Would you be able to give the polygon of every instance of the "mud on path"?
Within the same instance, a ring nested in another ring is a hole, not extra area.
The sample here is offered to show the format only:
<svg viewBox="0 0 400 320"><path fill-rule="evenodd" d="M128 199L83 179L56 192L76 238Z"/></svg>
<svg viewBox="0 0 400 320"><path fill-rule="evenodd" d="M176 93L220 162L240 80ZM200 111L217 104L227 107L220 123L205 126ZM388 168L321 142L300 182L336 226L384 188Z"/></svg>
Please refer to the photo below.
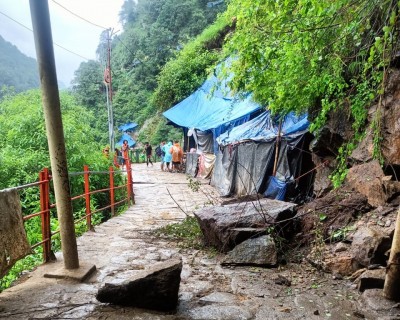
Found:
<svg viewBox="0 0 400 320"><path fill-rule="evenodd" d="M377 311L365 310L358 301L359 295L355 289L355 285L345 280L333 279L332 275L320 273L309 265L295 264L269 269L250 267L231 268L221 267L219 263L220 256L192 249L180 249L176 243L156 237L151 231L166 224L176 222L186 217L184 212L191 213L196 209L217 200L216 191L203 180L201 190L197 192L192 191L184 174L161 172L157 163L152 168L142 164L133 166L134 188L136 204L132 206L123 214L95 228L94 232L88 232L78 239L79 258L81 262L88 262L96 265L97 271L89 280L84 283L44 278L43 274L62 266L62 258L59 254L57 262L41 266L29 274L25 281L0 293L0 319L225 319L361 319L396 319L379 317ZM167 260L175 256L181 256L184 262L181 279L178 310L173 314L159 313L145 310L114 306L100 303L94 298L98 288L105 282L121 282L139 270L159 261ZM280 276L291 281L291 286L286 285Z"/></svg>

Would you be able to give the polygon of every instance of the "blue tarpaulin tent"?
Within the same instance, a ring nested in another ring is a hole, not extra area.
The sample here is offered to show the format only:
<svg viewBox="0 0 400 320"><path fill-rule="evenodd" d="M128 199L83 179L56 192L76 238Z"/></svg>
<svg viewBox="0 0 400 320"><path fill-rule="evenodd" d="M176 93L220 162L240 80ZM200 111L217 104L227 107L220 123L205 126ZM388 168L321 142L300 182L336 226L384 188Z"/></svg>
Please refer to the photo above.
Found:
<svg viewBox="0 0 400 320"><path fill-rule="evenodd" d="M249 120L251 114L259 110L261 106L253 102L249 94L243 96L233 95L227 84L227 80L219 81L215 75L214 75L204 82L202 86L191 95L170 109L162 113L166 118L175 124L184 128L193 129L204 131L210 130L213 134L214 141L222 133ZM218 151L218 145L214 142L214 152Z"/></svg>
<svg viewBox="0 0 400 320"><path fill-rule="evenodd" d="M136 123L130 123L132 122L125 124L118 127L119 131L128 132L132 132L137 128L138 124Z"/></svg>
<svg viewBox="0 0 400 320"><path fill-rule="evenodd" d="M129 136L128 134L124 133L123 132L121 139L117 142L117 146L118 145L122 146L124 140L127 140L128 142L129 147L134 147L136 145L136 141Z"/></svg>
<svg viewBox="0 0 400 320"><path fill-rule="evenodd" d="M217 138L217 142L221 145L233 144L245 140L249 140L266 142L274 140L277 136L279 131L279 122L272 119L269 111L265 111L255 118L222 134ZM309 126L309 122L306 114L297 117L294 113L290 113L282 119L281 130L281 137L284 139L292 139L307 132Z"/></svg>

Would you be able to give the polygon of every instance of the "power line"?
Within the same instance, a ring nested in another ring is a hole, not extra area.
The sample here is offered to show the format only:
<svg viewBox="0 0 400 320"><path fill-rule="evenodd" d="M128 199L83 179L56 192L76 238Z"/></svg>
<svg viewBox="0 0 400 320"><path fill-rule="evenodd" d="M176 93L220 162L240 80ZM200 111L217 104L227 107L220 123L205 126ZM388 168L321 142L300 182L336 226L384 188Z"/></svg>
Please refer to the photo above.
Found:
<svg viewBox="0 0 400 320"><path fill-rule="evenodd" d="M56 1L54 0L51 1L53 2L71 14L88 23L104 30L107 30L111 28L107 28L92 22L85 18L73 12ZM133 55L131 56L135 56L135 55L124 43L116 33L115 35L117 38L125 48L127 50Z"/></svg>
<svg viewBox="0 0 400 320"><path fill-rule="evenodd" d="M93 60L88 58L87 58L81 55L66 48L54 42L53 43L53 44L62 49L66 50L66 51L71 53L84 59L90 61L88 60Z"/></svg>
<svg viewBox="0 0 400 320"><path fill-rule="evenodd" d="M1 14L5 16L16 23L30 31L33 32L33 30L24 25L16 20L12 18L6 14L0 11L0 15Z"/></svg>
<svg viewBox="0 0 400 320"><path fill-rule="evenodd" d="M95 26L100 28L104 30L107 30L111 28L107 28L92 22L85 18L73 12L56 1L54 0L51 1L53 2L71 14L88 23ZM115 34L115 35L117 38L121 43L132 55L132 56L136 56L135 55L124 43L120 38L119 36Z"/></svg>
<svg viewBox="0 0 400 320"><path fill-rule="evenodd" d="M59 3L54 0L51 1L53 2L59 6L73 15L86 22L97 27L102 29L107 30L108 28L102 26L92 22L73 12Z"/></svg>
<svg viewBox="0 0 400 320"><path fill-rule="evenodd" d="M92 60L90 59L85 57L77 53L62 46L54 42L53 41L53 45L54 45L66 51L86 60ZM13 21L19 25L32 32L33 32L33 30L16 20L4 13L0 11L0 15L1 14Z"/></svg>
<svg viewBox="0 0 400 320"><path fill-rule="evenodd" d="M117 34L116 37L127 50L134 56L136 55L124 44L124 43Z"/></svg>

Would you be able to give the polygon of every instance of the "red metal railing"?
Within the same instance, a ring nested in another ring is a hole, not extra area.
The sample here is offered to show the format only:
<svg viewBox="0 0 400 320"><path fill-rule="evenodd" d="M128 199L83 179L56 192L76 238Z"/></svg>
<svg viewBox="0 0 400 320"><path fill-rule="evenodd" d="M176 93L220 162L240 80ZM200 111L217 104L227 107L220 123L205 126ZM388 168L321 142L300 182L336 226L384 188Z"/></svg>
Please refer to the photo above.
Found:
<svg viewBox="0 0 400 320"><path fill-rule="evenodd" d="M83 175L84 185L84 193L71 197L71 201L81 199L85 199L85 216L75 220L74 224L86 219L86 225L88 230L93 229L92 220L92 215L98 212L109 209L111 212L111 216L115 216L115 208L122 203L126 203L129 205L132 201L134 204L134 195L132 185L133 181L130 161L126 159L126 184L115 186L114 174L122 174L122 171L115 171L113 167L109 167L109 171L89 171L89 167L85 164L83 172L70 173L70 176L76 176ZM41 224L42 237L41 241L31 246L32 249L41 245L43 246L43 260L47 262L52 260L53 253L51 247L51 241L52 237L60 232L60 230L51 231L51 209L56 208L56 203L51 203L50 198L50 189L51 177L48 167L39 172L39 181L37 182L14 188L19 190L34 187L39 187L40 201L40 211L22 217L24 221L40 216ZM95 174L105 174L109 175L109 186L103 189L91 190L90 180L90 176ZM109 204L103 207L92 210L91 205L91 195L98 193L103 193L109 191ZM121 190L126 188L126 197L116 201L115 196L115 190Z"/></svg>

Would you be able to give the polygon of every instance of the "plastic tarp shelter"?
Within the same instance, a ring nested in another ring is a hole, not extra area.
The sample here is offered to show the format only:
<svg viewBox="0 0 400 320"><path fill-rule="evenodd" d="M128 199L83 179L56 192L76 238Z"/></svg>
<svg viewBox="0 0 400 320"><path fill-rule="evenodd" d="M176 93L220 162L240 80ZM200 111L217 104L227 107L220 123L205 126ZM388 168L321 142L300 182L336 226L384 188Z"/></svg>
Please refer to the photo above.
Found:
<svg viewBox="0 0 400 320"><path fill-rule="evenodd" d="M277 160L276 175L272 177L279 131L279 119L273 119L269 111L265 111L257 117L220 135L217 139L222 150L217 156L211 183L218 189L222 196L236 195L241 196L257 193L267 193L277 199L284 200L287 183L292 182L302 173L302 166L303 152L310 140L305 138L309 125L306 115L297 116L291 113L282 119Z"/></svg>
<svg viewBox="0 0 400 320"><path fill-rule="evenodd" d="M214 154L219 149L215 139L222 133L249 120L251 114L260 109L261 106L252 101L250 94L242 96L234 95L227 85L227 80L218 81L217 77L213 75L203 83L203 85L191 95L162 114L169 120L176 125L181 127L203 131L211 130L213 136Z"/></svg>
<svg viewBox="0 0 400 320"><path fill-rule="evenodd" d="M122 146L124 140L127 140L128 142L129 147L134 147L136 145L136 141L133 139L132 138L129 134L123 133L121 138L120 139L116 144Z"/></svg>
<svg viewBox="0 0 400 320"><path fill-rule="evenodd" d="M125 124L118 127L119 131L126 132L132 132L137 128L138 124L137 123L133 123L132 122Z"/></svg>
<svg viewBox="0 0 400 320"><path fill-rule="evenodd" d="M217 138L217 142L221 145L233 144L241 141L248 140L263 142L268 142L276 139L279 132L279 122L273 120L269 111L265 111L255 118L222 134ZM298 136L303 134L308 131L309 123L306 114L297 117L294 113L289 113L283 120L281 126L281 137L286 140L291 140Z"/></svg>

